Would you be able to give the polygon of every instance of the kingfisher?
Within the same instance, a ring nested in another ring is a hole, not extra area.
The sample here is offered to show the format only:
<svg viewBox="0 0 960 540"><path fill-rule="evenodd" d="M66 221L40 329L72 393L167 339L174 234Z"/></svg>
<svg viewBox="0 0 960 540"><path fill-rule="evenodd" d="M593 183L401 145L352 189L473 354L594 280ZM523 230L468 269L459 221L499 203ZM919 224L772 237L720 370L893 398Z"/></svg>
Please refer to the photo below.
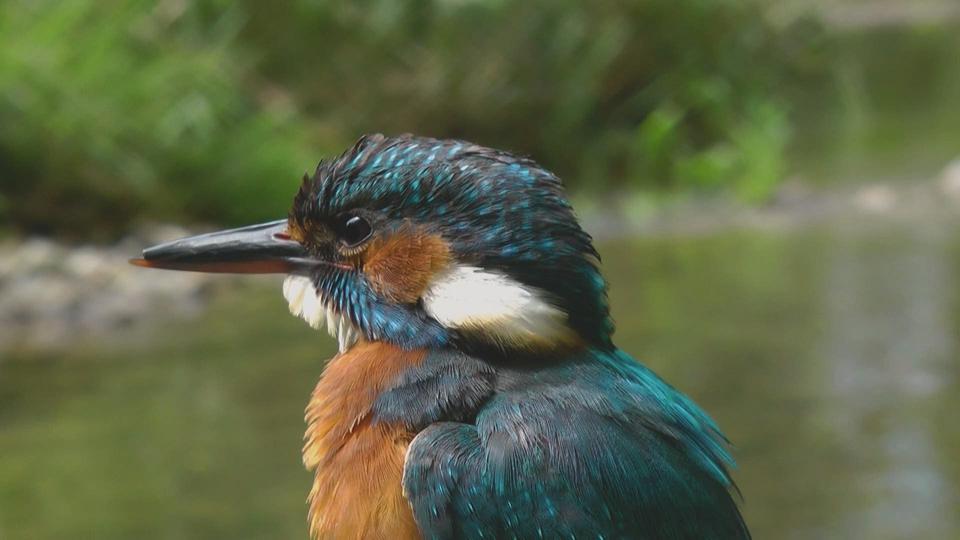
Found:
<svg viewBox="0 0 960 540"><path fill-rule="evenodd" d="M291 312L316 329L324 328L337 340L339 352L327 362L306 408L303 462L314 478L307 500L311 538L424 538L743 539L751 536L738 508L729 445L716 424L696 403L614 345L606 285L591 236L581 228L558 177L528 158L458 140L368 134L336 158L320 162L313 175L305 176L286 219L181 239L145 249L133 263L144 267L207 272L286 274L282 291Z"/></svg>

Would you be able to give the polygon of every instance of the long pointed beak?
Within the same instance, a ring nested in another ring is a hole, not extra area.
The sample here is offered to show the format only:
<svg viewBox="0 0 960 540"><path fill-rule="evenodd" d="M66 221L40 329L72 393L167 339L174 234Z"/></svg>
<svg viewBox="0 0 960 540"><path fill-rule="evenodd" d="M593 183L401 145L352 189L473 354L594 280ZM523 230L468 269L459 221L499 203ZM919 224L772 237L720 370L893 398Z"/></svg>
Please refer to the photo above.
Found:
<svg viewBox="0 0 960 540"><path fill-rule="evenodd" d="M316 266L317 262L308 258L308 254L301 244L291 239L287 233L287 220L279 220L271 222L204 234L185 238L147 248L139 259L131 259L130 263L142 267L216 273L250 273L255 274L278 273L305 273L311 268Z"/></svg>

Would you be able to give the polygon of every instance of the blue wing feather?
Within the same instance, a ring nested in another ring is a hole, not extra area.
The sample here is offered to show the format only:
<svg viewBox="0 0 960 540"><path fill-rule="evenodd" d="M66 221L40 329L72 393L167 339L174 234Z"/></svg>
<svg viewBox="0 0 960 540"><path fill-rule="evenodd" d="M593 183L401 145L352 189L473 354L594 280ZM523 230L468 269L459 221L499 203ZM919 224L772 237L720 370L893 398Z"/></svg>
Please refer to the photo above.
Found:
<svg viewBox="0 0 960 540"><path fill-rule="evenodd" d="M730 491L731 483L726 469L733 464L716 425L694 403L623 353L592 351L558 366L525 370L499 367L496 390L477 412L474 423L440 422L430 425L412 441L405 464L404 489L426 538L699 538L750 538Z"/></svg>

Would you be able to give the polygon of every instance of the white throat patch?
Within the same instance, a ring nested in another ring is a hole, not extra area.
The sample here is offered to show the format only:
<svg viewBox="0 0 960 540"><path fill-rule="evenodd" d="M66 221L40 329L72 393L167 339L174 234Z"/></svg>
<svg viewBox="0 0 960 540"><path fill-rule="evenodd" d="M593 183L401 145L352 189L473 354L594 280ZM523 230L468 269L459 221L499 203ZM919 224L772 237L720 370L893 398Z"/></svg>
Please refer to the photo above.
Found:
<svg viewBox="0 0 960 540"><path fill-rule="evenodd" d="M500 344L527 347L536 347L553 344L566 344L577 340L567 323L567 314L547 300L541 291L524 285L505 274L472 266L454 264L435 275L422 298L424 307L427 313L445 327L487 335Z"/></svg>
<svg viewBox="0 0 960 540"><path fill-rule="evenodd" d="M340 314L321 298L319 292L308 277L289 275L283 282L283 292L291 313L303 319L314 329L320 329L326 321L327 332L338 341L339 352L344 353L359 340L361 333L351 322L348 317Z"/></svg>

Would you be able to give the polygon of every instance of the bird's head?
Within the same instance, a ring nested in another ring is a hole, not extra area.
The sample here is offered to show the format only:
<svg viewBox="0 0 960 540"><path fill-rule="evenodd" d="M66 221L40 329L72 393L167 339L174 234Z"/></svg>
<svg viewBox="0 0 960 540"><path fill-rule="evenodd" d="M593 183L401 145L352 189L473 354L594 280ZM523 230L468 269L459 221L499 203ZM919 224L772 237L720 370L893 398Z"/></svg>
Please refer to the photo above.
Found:
<svg viewBox="0 0 960 540"><path fill-rule="evenodd" d="M582 345L607 346L612 332L604 283L590 236L580 228L557 177L530 160L460 141L374 135L365 137L336 159L321 162L312 177L305 177L286 220L192 237L146 249L137 264L151 267L212 272L287 273L283 291L291 311L316 328L324 326L338 338L342 352L359 339L389 342L401 347L483 347L531 352Z"/></svg>

